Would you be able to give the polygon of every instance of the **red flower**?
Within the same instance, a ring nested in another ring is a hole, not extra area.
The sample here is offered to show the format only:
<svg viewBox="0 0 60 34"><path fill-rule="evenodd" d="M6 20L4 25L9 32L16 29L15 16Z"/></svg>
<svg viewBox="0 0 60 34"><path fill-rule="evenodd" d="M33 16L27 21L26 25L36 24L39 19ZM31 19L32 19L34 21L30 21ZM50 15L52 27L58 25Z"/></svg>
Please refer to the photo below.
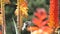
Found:
<svg viewBox="0 0 60 34"><path fill-rule="evenodd" d="M47 24L48 22L48 20L44 20L47 18L47 15L44 9L42 9L38 8L37 10L38 11L34 13L34 17L35 15L36 17L32 19L32 22L39 27L41 27Z"/></svg>

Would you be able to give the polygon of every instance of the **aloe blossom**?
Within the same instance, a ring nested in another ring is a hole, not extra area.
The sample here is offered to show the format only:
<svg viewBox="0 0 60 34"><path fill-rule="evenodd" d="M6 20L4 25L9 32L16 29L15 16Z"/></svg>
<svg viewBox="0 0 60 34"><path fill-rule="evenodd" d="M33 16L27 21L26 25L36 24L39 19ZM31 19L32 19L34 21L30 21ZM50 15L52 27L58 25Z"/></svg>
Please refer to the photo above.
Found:
<svg viewBox="0 0 60 34"><path fill-rule="evenodd" d="M49 17L49 26L52 27L57 27L58 25L58 21L59 23L58 19L59 21L58 16L58 0L50 0L50 6Z"/></svg>

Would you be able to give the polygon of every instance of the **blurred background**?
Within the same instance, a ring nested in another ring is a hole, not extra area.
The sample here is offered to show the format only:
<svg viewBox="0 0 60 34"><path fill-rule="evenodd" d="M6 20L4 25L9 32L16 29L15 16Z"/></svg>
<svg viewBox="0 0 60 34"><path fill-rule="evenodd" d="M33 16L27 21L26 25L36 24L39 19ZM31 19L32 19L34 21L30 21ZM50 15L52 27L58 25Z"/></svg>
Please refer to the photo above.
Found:
<svg viewBox="0 0 60 34"><path fill-rule="evenodd" d="M10 4L6 3L5 6L5 13L6 21L6 25L7 29L6 27L7 32L6 30L7 34L16 34L13 21L12 18L13 17L15 21L15 23L17 18L14 14L14 13L17 7L16 2L17 4L17 0L9 0ZM26 19L27 18L23 18L23 22L30 21L31 21L32 17L33 17L33 13L34 13L36 8L38 7L41 8L45 8L45 9L47 12L48 14L49 10L49 3L50 5L49 1L51 0L26 0L28 3L28 18ZM29 31L28 33L25 29L23 32L22 30L22 34L25 34L23 33L28 34L29 34Z"/></svg>

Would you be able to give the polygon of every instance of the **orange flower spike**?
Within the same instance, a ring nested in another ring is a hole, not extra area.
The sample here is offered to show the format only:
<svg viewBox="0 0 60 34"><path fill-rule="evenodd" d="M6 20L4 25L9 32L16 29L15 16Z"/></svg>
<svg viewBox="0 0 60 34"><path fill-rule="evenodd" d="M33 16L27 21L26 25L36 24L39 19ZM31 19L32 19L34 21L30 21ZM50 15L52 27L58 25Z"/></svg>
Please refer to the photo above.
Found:
<svg viewBox="0 0 60 34"><path fill-rule="evenodd" d="M54 15L55 27L58 27L59 23L58 24L59 20L59 14L58 10L59 12L58 7L58 0L57 1L55 0L55 8Z"/></svg>
<svg viewBox="0 0 60 34"><path fill-rule="evenodd" d="M49 23L48 23L50 27L57 27L58 25L58 0L50 0L50 10L49 14L50 12L49 19Z"/></svg>
<svg viewBox="0 0 60 34"><path fill-rule="evenodd" d="M28 10L27 11L28 7L28 6L26 1L24 0L20 0L20 12L21 10L20 14L21 13L23 17L28 17L28 12L27 14Z"/></svg>
<svg viewBox="0 0 60 34"><path fill-rule="evenodd" d="M28 12L27 8L28 10L28 6L26 1L24 0L20 0L20 13L22 16L27 18L28 17L28 13L26 12ZM18 5L17 8L15 12L16 17L18 14Z"/></svg>
<svg viewBox="0 0 60 34"><path fill-rule="evenodd" d="M20 0L20 4L21 4L26 1L24 0Z"/></svg>

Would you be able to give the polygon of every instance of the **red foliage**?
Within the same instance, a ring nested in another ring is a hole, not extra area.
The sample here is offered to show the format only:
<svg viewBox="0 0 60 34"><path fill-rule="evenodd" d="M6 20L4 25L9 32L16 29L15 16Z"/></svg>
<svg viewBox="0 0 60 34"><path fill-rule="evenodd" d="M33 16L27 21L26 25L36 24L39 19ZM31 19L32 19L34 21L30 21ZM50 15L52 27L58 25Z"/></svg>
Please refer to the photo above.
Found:
<svg viewBox="0 0 60 34"><path fill-rule="evenodd" d="M35 17L33 17L32 21L36 26L38 26L38 27L36 27L34 26L32 27L32 26L28 27L28 31L33 31L32 34L40 34L41 32L42 34L46 34L47 33L50 34L54 30L48 26L46 26L46 23L48 25L48 19L46 19L47 18L47 14L46 11L43 8L37 8L36 12L34 14ZM38 30L42 30L42 32ZM31 28L30 27L31 27Z"/></svg>
<svg viewBox="0 0 60 34"><path fill-rule="evenodd" d="M47 15L45 10L43 9L38 8L37 10L38 11L34 13L34 17L35 15L36 17L32 19L32 21L36 26L40 27L45 26L48 22L48 20L43 20L47 18Z"/></svg>

